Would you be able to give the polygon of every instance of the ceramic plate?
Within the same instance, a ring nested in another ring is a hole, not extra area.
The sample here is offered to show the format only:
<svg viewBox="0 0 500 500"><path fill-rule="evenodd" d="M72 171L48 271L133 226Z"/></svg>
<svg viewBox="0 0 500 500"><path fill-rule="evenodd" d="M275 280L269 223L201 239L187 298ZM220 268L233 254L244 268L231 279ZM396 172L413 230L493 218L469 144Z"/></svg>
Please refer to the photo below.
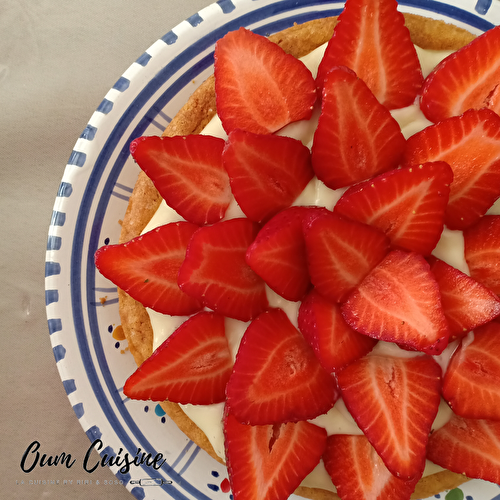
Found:
<svg viewBox="0 0 500 500"><path fill-rule="evenodd" d="M161 38L130 66L104 98L76 143L64 172L55 203L48 237L46 269L46 308L53 352L62 381L80 424L103 457L116 457L117 463L110 468L137 499L207 499L230 498L225 468L212 459L184 436L156 404L131 401L124 396L122 390L125 380L136 368L125 341L116 336L119 323L117 289L97 273L93 264L93 254L99 246L119 241L120 224L139 170L129 155L129 142L140 135L159 135L197 86L212 72L214 42L227 32L243 26L265 35L314 18L340 14L343 3L317 0L221 0L192 16ZM500 2L488 0L455 1L451 4L427 0L400 1L400 10L446 20L478 34L500 23ZM436 498L487 500L500 499L500 487L487 483L473 480L458 491L440 494ZM151 454L149 464L133 465L126 471L126 457L139 463L145 454ZM158 462L167 459L158 471L151 461L156 457ZM96 464L87 463L89 470Z"/></svg>

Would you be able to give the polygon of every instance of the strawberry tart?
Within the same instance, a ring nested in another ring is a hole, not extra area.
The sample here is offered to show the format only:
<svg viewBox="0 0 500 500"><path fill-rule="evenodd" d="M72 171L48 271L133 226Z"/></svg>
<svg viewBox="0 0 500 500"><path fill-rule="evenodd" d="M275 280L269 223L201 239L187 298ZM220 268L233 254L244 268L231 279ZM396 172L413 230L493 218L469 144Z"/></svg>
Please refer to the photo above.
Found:
<svg viewBox="0 0 500 500"><path fill-rule="evenodd" d="M473 477L500 484L500 214L496 204L500 190L500 27L477 37L442 22L399 13L395 0L348 0L340 17L312 21L266 38L242 28L229 33L216 43L214 76L200 86L161 137L139 137L131 143L131 153L142 171L125 215L120 243L101 247L95 255L97 269L119 287L122 324L138 367L125 383L124 393L132 399L159 401L180 429L216 459L227 464L234 499L285 499L294 492L310 498L375 499L422 498L456 486Z"/></svg>

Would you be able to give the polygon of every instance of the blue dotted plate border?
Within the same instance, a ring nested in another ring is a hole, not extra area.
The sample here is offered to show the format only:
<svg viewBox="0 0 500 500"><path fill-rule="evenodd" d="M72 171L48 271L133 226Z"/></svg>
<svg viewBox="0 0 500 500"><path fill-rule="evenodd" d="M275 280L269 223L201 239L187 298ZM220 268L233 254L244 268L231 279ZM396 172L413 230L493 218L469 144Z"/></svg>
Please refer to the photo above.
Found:
<svg viewBox="0 0 500 500"><path fill-rule="evenodd" d="M132 139L143 134L159 134L195 88L212 71L214 42L228 31L244 26L265 35L284 29L294 23L340 13L344 3L320 0L220 0L190 17L161 38L134 62L103 99L75 144L59 187L50 222L45 269L45 297L49 332L54 356L63 384L76 415L90 440L102 439L101 456L128 452L132 458L139 448L153 455L162 452L169 458L158 472L146 466L122 475L116 466L111 469L137 499L205 499L226 498L230 495L223 486L227 471L184 436L164 415L160 407L151 412L149 406L129 401L122 393L123 382L135 366L131 356L119 352L126 349L126 343L113 339L112 332L119 323L116 288L94 271L93 254L100 245L117 242L120 230L118 221L123 215L138 172L127 150ZM500 23L500 5L489 0L460 0L448 3L429 0L400 1L401 10L443 19L479 33ZM500 500L498 486L474 480L461 488L468 500ZM155 478L160 487L148 488L141 485L140 479ZM444 493L434 498L446 498Z"/></svg>

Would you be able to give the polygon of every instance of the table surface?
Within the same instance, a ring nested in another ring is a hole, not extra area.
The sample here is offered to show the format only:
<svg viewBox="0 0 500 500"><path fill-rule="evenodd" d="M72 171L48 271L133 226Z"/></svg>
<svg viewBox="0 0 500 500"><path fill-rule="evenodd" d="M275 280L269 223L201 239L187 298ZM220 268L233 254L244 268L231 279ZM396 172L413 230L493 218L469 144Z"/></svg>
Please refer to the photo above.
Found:
<svg viewBox="0 0 500 500"><path fill-rule="evenodd" d="M33 1L3 0L0 12L0 135L0 197L2 236L0 243L2 279L0 308L3 325L1 339L2 405L0 422L3 466L7 473L2 476L2 499L132 499L132 495L121 485L104 486L105 482L116 479L108 468L100 468L90 475L81 468L39 466L27 474L19 466L24 453L34 441L40 443L39 453L54 457L64 452L75 457L83 457L90 444L69 402L59 376L51 347L45 312L44 289L44 268L47 234L54 201L64 169L74 145L97 106L122 73L154 42L183 20L210 4L214 0L105 0L67 1L39 0Z"/></svg>

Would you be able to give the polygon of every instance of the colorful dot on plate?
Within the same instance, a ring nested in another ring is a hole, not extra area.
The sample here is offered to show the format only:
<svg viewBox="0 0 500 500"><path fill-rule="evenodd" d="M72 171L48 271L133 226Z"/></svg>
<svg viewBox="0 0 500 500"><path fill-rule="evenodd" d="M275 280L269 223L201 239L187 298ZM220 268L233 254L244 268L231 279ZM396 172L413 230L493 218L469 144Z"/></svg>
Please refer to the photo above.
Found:
<svg viewBox="0 0 500 500"><path fill-rule="evenodd" d="M113 332L113 325L109 325L108 328L108 332L111 333Z"/></svg>
<svg viewBox="0 0 500 500"><path fill-rule="evenodd" d="M122 325L119 325L113 330L112 335L115 340L120 341L126 340L126 338Z"/></svg>
<svg viewBox="0 0 500 500"><path fill-rule="evenodd" d="M219 477L219 472L214 470L211 471L212 476L217 477Z"/></svg>
<svg viewBox="0 0 500 500"><path fill-rule="evenodd" d="M221 482L220 487L220 488L223 493L228 493L230 490L230 484L228 479L226 478Z"/></svg>
<svg viewBox="0 0 500 500"><path fill-rule="evenodd" d="M116 342L115 344L115 348L118 349L120 346L120 342Z"/></svg>
<svg viewBox="0 0 500 500"><path fill-rule="evenodd" d="M145 412L147 413L149 410L149 406L145 406L144 409Z"/></svg>
<svg viewBox="0 0 500 500"><path fill-rule="evenodd" d="M163 409L160 404L157 404L155 408L155 414L160 417L165 415L165 411Z"/></svg>
<svg viewBox="0 0 500 500"><path fill-rule="evenodd" d="M106 245L108 245L110 242L110 238L108 237L109 238L105 238L104 243Z"/></svg>
<svg viewBox="0 0 500 500"><path fill-rule="evenodd" d="M207 486L210 489L214 491L218 491L219 489L219 487L217 485L208 483Z"/></svg>
<svg viewBox="0 0 500 500"><path fill-rule="evenodd" d="M464 494L462 490L458 488L456 488L451 490L445 495L445 500L464 500Z"/></svg>

